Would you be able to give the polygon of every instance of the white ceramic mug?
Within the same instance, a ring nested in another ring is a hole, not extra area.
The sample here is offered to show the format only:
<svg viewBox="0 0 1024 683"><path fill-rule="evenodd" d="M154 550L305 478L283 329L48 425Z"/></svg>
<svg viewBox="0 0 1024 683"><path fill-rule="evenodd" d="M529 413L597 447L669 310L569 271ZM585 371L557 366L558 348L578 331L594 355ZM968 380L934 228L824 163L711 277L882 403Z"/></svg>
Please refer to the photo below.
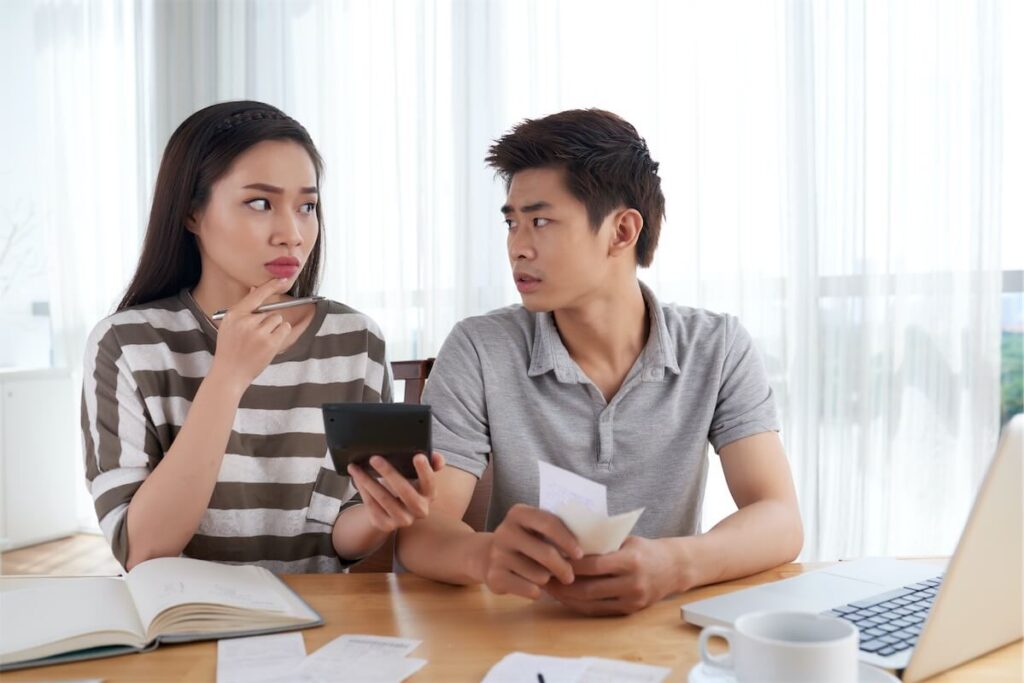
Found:
<svg viewBox="0 0 1024 683"><path fill-rule="evenodd" d="M698 644L701 659L705 666L732 673L739 683L823 683L857 683L859 635L855 625L839 618L799 612L755 612L738 617L733 628L710 626L702 630ZM720 637L729 644L729 652L717 655L708 653L707 644L711 637Z"/></svg>

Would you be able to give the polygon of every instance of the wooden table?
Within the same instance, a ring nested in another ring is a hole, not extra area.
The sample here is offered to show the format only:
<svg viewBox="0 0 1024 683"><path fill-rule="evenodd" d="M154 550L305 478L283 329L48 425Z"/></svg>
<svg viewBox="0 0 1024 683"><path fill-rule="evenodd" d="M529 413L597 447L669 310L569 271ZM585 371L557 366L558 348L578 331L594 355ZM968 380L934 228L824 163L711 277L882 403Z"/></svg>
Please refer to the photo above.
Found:
<svg viewBox="0 0 1024 683"><path fill-rule="evenodd" d="M745 579L695 590L681 596L671 597L638 614L621 618L588 618L576 616L553 601L530 602L519 598L492 595L485 587L451 587L406 574L291 575L283 578L325 618L325 626L303 631L308 653L344 633L387 635L421 639L422 643L410 656L428 659L428 664L408 681L414 683L430 681L455 682L481 680L490 667L511 651L564 656L599 656L672 667L668 682L686 681L686 674L698 660L696 645L699 629L680 621L679 605L743 587L791 576L823 565L788 565ZM73 679L100 677L109 683L157 681L215 681L216 642L190 644L162 646L153 652L12 672L0 676L4 682ZM930 680L937 682L964 681L972 682L1022 681L1022 645L1019 641Z"/></svg>

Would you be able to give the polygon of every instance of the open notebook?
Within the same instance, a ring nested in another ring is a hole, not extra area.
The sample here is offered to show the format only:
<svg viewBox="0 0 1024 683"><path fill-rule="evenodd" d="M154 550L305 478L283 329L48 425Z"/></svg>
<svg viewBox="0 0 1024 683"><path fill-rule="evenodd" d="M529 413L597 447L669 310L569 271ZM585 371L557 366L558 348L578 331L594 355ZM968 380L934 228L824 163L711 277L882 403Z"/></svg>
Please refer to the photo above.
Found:
<svg viewBox="0 0 1024 683"><path fill-rule="evenodd" d="M186 558L158 558L138 564L124 577L0 577L0 671L150 650L159 644L269 633L322 625L323 619L271 572L255 566L232 566Z"/></svg>

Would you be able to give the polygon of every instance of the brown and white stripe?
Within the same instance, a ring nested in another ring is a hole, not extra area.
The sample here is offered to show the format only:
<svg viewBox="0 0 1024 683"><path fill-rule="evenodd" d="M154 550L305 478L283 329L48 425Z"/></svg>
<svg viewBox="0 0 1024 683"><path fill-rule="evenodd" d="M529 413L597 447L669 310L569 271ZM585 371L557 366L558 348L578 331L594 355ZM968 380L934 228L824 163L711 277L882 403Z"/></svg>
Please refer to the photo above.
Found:
<svg viewBox="0 0 1024 683"><path fill-rule="evenodd" d="M240 401L215 489L198 529L182 554L219 562L257 564L276 572L330 572L344 569L330 542L333 523L342 508L359 503L348 477L336 473L326 448L320 407L322 403L345 401L391 402L392 385L382 333L371 319L338 302L320 301L308 330L256 378ZM216 345L216 330L186 290L176 296L118 312L99 323L90 336L85 354L82 413L86 476L102 529L120 563L127 562L126 512L133 495L169 450L190 409L193 398L211 366Z"/></svg>

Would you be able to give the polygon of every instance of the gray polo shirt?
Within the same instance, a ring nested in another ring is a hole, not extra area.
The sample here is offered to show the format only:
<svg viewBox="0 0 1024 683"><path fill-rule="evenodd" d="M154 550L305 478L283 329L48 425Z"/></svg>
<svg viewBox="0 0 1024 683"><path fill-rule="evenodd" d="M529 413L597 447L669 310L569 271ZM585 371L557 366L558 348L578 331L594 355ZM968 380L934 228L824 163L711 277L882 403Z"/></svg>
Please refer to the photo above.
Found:
<svg viewBox="0 0 1024 683"><path fill-rule="evenodd" d="M699 532L709 441L716 451L735 440L778 428L773 397L761 359L749 335L735 317L659 302L649 288L640 284L651 319L649 340L615 396L608 402L570 356L561 339L551 313L531 313L519 304L458 322L440 350L422 399L433 408L433 446L455 467L480 477L491 454L495 476L486 527L492 531L515 503L538 504L538 459L577 473L607 486L609 515L646 507L632 533L649 538L689 535Z"/></svg>

